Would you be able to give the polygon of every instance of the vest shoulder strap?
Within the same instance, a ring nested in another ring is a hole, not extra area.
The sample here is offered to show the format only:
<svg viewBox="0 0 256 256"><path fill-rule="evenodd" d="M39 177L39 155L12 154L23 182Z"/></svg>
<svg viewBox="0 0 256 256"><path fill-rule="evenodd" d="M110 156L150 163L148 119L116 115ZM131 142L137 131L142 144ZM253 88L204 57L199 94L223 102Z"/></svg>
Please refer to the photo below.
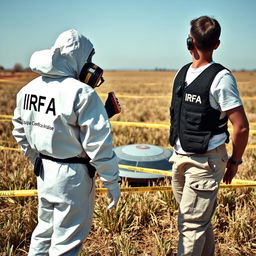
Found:
<svg viewBox="0 0 256 256"><path fill-rule="evenodd" d="M218 63L213 63L213 64L206 68L196 79L192 81L190 85L194 83L196 83L200 80L204 80L204 84L208 84L210 87L212 82L215 77L221 70L226 69L224 66ZM187 72L189 68L192 63L189 63L187 64L181 68L176 77L176 80L178 80L180 84L185 82Z"/></svg>
<svg viewBox="0 0 256 256"><path fill-rule="evenodd" d="M199 85L203 85L203 88L207 91L209 91L213 81L216 76L221 70L225 69L225 67L220 64L216 63L214 63L208 67L189 84L189 87L191 87L194 85L192 84L197 84L197 86Z"/></svg>

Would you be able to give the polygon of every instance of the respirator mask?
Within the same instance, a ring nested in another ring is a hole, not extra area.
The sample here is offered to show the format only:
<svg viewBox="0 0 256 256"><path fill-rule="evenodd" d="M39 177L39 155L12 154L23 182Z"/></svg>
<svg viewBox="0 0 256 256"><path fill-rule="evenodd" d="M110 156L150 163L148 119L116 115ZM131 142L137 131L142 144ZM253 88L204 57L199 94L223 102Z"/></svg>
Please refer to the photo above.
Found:
<svg viewBox="0 0 256 256"><path fill-rule="evenodd" d="M103 73L103 69L102 69L98 66L96 64L92 63L92 57L95 52L94 49L93 49L87 60L87 61L81 70L79 77L79 80L91 86L92 88L99 87L104 81L103 76L102 78ZM121 112L121 108L119 102L114 93L115 92L109 92L108 95L107 99L105 103L105 107L108 117L110 118L116 114L120 113Z"/></svg>
<svg viewBox="0 0 256 256"><path fill-rule="evenodd" d="M99 87L104 81L103 76L102 78L103 73L103 69L91 62L90 63L86 63L83 67L80 73L79 78L80 81L85 83L91 86L92 88Z"/></svg>
<svg viewBox="0 0 256 256"><path fill-rule="evenodd" d="M96 65L97 64L92 63L92 57L95 53L95 50L93 49L87 60L87 62L82 68L79 76L79 80L91 86L92 88L99 87L104 81L103 76L102 78L103 73L103 69Z"/></svg>

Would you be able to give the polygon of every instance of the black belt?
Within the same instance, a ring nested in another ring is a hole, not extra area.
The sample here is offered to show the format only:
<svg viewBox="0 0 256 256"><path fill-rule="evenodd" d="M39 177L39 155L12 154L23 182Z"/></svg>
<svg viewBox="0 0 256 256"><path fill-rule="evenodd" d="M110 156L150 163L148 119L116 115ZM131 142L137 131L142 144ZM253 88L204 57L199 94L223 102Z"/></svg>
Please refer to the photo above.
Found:
<svg viewBox="0 0 256 256"><path fill-rule="evenodd" d="M68 158L62 159L56 158L46 155L40 153L39 156L40 158L50 160L55 162L68 163L74 163L87 164L90 160L89 158L75 157Z"/></svg>
<svg viewBox="0 0 256 256"><path fill-rule="evenodd" d="M42 159L45 159L50 160L55 162L66 163L75 163L84 164L87 166L88 172L90 177L93 178L95 175L96 170L95 167L90 164L90 158L74 157L62 159L56 158L46 155L40 153L36 160L34 167L34 172L36 176L39 176L40 173L42 168Z"/></svg>

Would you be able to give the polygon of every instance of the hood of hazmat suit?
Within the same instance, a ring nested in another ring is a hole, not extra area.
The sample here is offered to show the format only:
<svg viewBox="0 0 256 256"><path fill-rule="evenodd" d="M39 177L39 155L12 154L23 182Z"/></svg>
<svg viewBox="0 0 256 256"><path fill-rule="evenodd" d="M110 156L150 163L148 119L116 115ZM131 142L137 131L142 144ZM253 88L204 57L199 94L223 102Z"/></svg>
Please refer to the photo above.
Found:
<svg viewBox="0 0 256 256"><path fill-rule="evenodd" d="M36 156L40 153L62 159L77 156L88 156L91 160L91 164L95 167L106 187L111 188L111 184L116 185L119 178L119 173L117 159L113 151L112 142L111 128L109 120L103 104L95 90L88 85L79 81L78 78L83 65L87 62L89 56L93 49L93 45L85 36L81 35L77 30L71 29L60 34L53 46L49 49L38 51L33 54L30 61L30 68L41 75L23 87L17 95L17 105L14 114L13 122L14 126L13 134L22 149L34 164Z"/></svg>
<svg viewBox="0 0 256 256"><path fill-rule="evenodd" d="M40 51L36 51L32 56L30 60L30 67L33 71L38 73L44 76L53 77L73 77L77 79L83 66L86 62L89 56L93 49L92 43L84 36L79 33L75 30L69 30L60 34L52 48Z"/></svg>

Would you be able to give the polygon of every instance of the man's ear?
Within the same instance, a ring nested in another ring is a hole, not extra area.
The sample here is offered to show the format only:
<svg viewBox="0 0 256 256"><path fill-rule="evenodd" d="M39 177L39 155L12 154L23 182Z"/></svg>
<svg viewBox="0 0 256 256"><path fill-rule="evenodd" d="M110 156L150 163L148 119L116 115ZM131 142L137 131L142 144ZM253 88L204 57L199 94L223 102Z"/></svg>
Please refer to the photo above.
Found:
<svg viewBox="0 0 256 256"><path fill-rule="evenodd" d="M218 40L214 47L214 51L215 50L219 47L220 43L220 40Z"/></svg>

